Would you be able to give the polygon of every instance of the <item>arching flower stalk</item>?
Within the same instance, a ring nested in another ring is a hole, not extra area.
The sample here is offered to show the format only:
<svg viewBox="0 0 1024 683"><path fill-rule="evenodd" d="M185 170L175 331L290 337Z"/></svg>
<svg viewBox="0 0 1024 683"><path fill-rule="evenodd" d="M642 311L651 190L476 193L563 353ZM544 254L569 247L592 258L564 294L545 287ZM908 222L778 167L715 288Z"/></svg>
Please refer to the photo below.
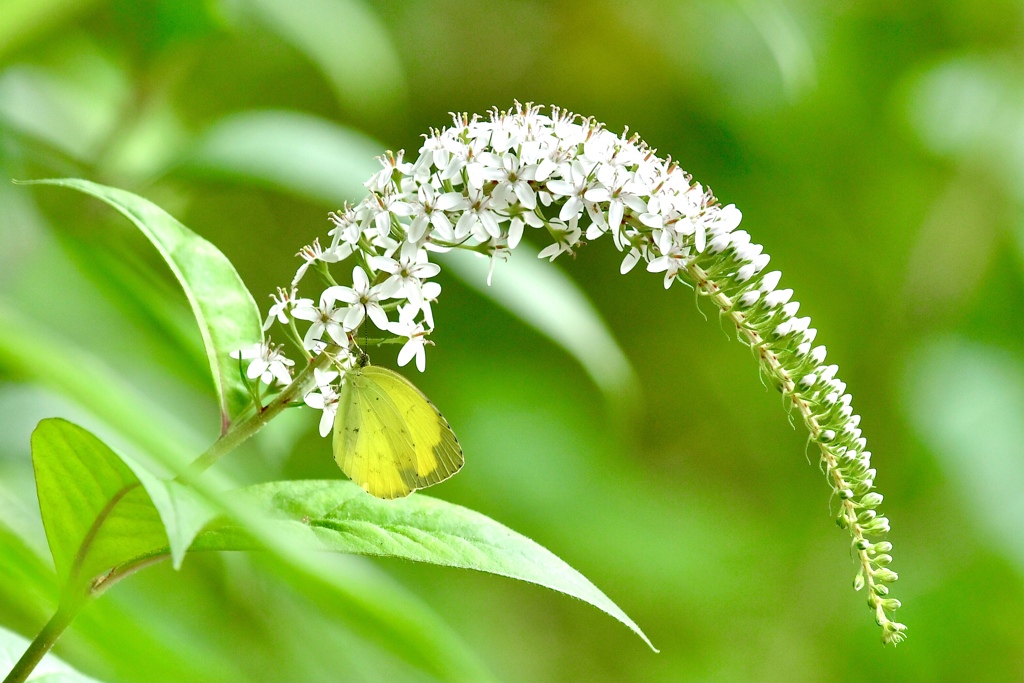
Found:
<svg viewBox="0 0 1024 683"><path fill-rule="evenodd" d="M845 384L837 376L837 365L827 365L825 346L814 346L816 332L788 289L778 289L781 273L764 271L770 259L745 231L737 230L742 215L733 205L721 206L711 192L636 136L616 135L596 122L553 107L547 115L539 107L517 105L512 111L493 111L487 119L455 114L452 127L430 132L415 159L406 162L401 152L382 157L383 168L366 183L369 193L360 203L331 214L330 247L315 242L300 252L303 262L289 288L276 296L266 324L277 322L309 360L330 345L340 370L356 361L357 344L403 343L397 362L425 367L427 337L435 326L431 307L442 287L431 279L441 270L429 260L431 252L467 249L495 261L504 260L528 230L552 241L539 255L552 260L606 234L623 255L622 274L644 260L648 271L661 273L665 288L680 280L714 303L757 357L763 374L782 393L788 410L804 422L829 484L839 501L838 524L849 532L859 568L854 587L866 590L885 642L899 643L905 636L905 626L891 619L900 601L887 596L897 574L890 569L889 521L877 511L883 497L874 490L875 471ZM307 403L329 412L346 374L320 374ZM315 299L299 298L295 288L312 271L327 285ZM330 269L352 261L352 286L338 285ZM325 419L321 433L329 433L330 419Z"/></svg>

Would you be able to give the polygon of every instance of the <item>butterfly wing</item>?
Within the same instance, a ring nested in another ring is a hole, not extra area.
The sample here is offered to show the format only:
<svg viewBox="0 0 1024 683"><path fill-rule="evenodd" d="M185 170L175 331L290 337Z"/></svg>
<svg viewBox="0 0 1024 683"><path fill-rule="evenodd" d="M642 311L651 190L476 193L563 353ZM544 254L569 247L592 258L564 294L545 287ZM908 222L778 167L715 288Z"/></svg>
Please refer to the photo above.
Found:
<svg viewBox="0 0 1024 683"><path fill-rule="evenodd" d="M391 499L407 496L415 489L406 473L416 469L416 451L410 430L396 405L387 392L361 370L348 374L340 396L334 428L334 453L336 461L346 475L370 494L380 498Z"/></svg>
<svg viewBox="0 0 1024 683"><path fill-rule="evenodd" d="M362 369L362 375L378 386L391 400L398 412L406 433L411 436L414 454L413 467L402 470L403 481L414 490L444 481L460 470L464 463L463 453L457 438L446 419L424 394L402 375L383 367L369 366Z"/></svg>

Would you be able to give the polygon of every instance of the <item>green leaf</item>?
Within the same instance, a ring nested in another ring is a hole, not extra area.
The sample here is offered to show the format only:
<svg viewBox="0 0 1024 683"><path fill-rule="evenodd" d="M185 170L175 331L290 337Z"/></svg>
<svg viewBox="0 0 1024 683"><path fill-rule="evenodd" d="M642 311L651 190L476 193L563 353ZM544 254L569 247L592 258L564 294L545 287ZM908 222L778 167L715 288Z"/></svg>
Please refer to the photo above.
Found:
<svg viewBox="0 0 1024 683"><path fill-rule="evenodd" d="M45 680L49 683L97 683L96 679L91 678L82 674L51 653L45 655L29 676L26 681L40 681ZM16 633L0 627L0 674L6 675L13 667L27 648L29 644L29 640Z"/></svg>
<svg viewBox="0 0 1024 683"><path fill-rule="evenodd" d="M61 26L98 3L94 0L35 0L31 2L5 2L0 17L0 58L6 58L11 51L53 29Z"/></svg>
<svg viewBox="0 0 1024 683"><path fill-rule="evenodd" d="M49 179L32 181L28 184L44 184L75 189L104 201L134 223L157 248L184 289L200 328L222 412L223 425L250 401L248 393L239 375L237 361L229 357L232 351L255 344L263 339L260 313L251 295L228 259L214 246L188 229L153 203L129 192L79 179Z"/></svg>
<svg viewBox="0 0 1024 683"><path fill-rule="evenodd" d="M15 532L0 519L0 602L3 606L5 620L15 619L20 622L31 623L45 619L47 610L56 605L57 597L54 585L53 569ZM4 667L0 663L0 671Z"/></svg>
<svg viewBox="0 0 1024 683"><path fill-rule="evenodd" d="M488 260L472 253L455 250L446 254L438 254L438 260L478 293L491 299L563 348L580 363L616 410L614 414L636 410L639 383L631 364L592 302L570 277L556 265L537 258L538 251L526 243L520 243L506 264L497 264L488 286Z"/></svg>
<svg viewBox="0 0 1024 683"><path fill-rule="evenodd" d="M21 134L35 139L77 160L92 164L117 127L132 96L127 74L108 58L98 46L87 39L69 36L61 40L61 47L43 64L17 64L0 72L0 120Z"/></svg>
<svg viewBox="0 0 1024 683"><path fill-rule="evenodd" d="M361 198L366 192L364 184L379 165L374 159L384 151L380 143L356 131L314 116L291 111L248 111L224 117L204 132L183 164L184 169L215 177L231 179L295 194L314 202L327 201L332 204Z"/></svg>
<svg viewBox="0 0 1024 683"><path fill-rule="evenodd" d="M32 436L32 458L42 519L59 580L73 593L86 588L91 580L110 569L169 545L177 565L197 533L213 516L211 509L198 502L187 489L172 482L161 481L136 464L118 455L88 431L62 419L52 418L40 422Z"/></svg>
<svg viewBox="0 0 1024 683"><path fill-rule="evenodd" d="M956 337L931 341L912 356L905 393L911 424L936 456L958 498L980 530L1016 564L1018 570L1024 571L1024 496L1024 421L1024 365L1020 358L995 347Z"/></svg>
<svg viewBox="0 0 1024 683"><path fill-rule="evenodd" d="M304 54L317 65L331 83L338 101L350 111L364 119L386 117L402 107L406 99L406 88L400 60L386 28L375 15L360 0L295 0L285 3L274 0L243 0L239 5L282 39Z"/></svg>
<svg viewBox="0 0 1024 683"><path fill-rule="evenodd" d="M397 501L384 501L371 497L350 481L327 480L278 482L255 485L242 490L240 494L278 517L290 536L318 550L395 558L481 571L537 584L588 602L625 624L654 649L645 634L622 610L581 574L540 545L481 514L453 504L419 494ZM232 526L224 526L201 533L193 547L198 550L234 550L254 547L244 531Z"/></svg>

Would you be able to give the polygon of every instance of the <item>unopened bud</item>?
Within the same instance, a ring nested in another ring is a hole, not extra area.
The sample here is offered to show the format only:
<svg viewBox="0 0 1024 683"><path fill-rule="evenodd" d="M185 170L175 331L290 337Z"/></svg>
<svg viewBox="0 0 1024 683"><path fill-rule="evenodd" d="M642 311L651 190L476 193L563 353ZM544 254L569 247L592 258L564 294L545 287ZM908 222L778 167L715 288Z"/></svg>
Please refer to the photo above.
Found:
<svg viewBox="0 0 1024 683"><path fill-rule="evenodd" d="M879 581L883 583L890 584L898 580L898 574L895 572L887 568L881 568L874 572L874 577Z"/></svg>
<svg viewBox="0 0 1024 683"><path fill-rule="evenodd" d="M860 499L860 505L867 509L875 509L882 503L883 497L880 493L874 492L869 492Z"/></svg>

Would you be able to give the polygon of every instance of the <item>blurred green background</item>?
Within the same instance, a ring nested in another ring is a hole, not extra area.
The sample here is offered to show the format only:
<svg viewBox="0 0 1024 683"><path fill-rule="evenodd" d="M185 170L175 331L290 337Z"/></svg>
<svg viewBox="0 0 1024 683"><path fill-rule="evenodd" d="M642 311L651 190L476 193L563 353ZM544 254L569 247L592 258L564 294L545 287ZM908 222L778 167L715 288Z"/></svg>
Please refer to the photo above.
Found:
<svg viewBox="0 0 1024 683"><path fill-rule="evenodd" d="M821 474L804 459L805 433L790 429L776 395L763 389L750 353L697 313L689 290L662 291L658 275L618 276L618 254L603 241L556 266L593 308L569 307L619 344L568 350L517 314L556 305L508 280L501 301L445 270L428 372L412 378L447 415L466 448L466 469L430 494L477 509L540 542L588 576L641 625L663 652L656 656L622 626L591 607L536 587L468 572L361 558L323 558L370 598L419 613L430 609L471 671L502 680L1024 680L1024 9L1019 0L877 3L748 0L605 2L270 0L3 0L0 4L0 625L32 637L52 609L49 562L32 486L28 434L43 416L68 416L129 451L132 447L62 372L130 400L177 449L198 454L216 435L218 421L198 332L168 271L132 226L99 203L58 189L15 187L6 179L79 176L135 191L158 203L227 253L260 304L294 272L298 248L327 231L326 212L356 198L383 148L415 150L427 128L446 125L449 111L483 112L518 100L557 104L639 134L745 213L743 225L770 252L850 385L886 496L908 643L884 649L862 595L854 592L847 536L834 527ZM258 554L191 557L179 574L163 565L125 581L84 614L55 651L83 671L103 680L428 680L432 673L348 617L346 603L298 590ZM235 482L341 476L309 413L295 410L221 467Z"/></svg>

